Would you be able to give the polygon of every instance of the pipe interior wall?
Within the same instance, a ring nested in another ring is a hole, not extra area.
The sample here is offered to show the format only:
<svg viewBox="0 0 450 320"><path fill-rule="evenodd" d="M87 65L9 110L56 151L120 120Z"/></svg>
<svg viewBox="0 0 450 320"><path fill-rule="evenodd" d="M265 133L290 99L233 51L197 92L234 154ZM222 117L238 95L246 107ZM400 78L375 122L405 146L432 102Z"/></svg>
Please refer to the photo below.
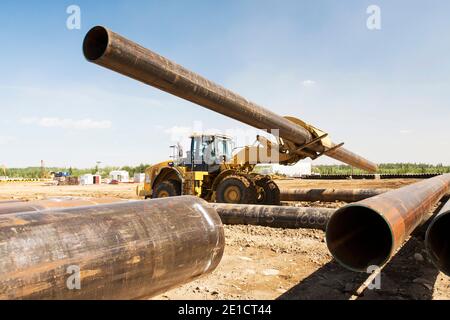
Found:
<svg viewBox="0 0 450 320"><path fill-rule="evenodd" d="M448 276L450 276L450 238L449 234L450 230L450 199L448 199L444 206L441 209L438 214L432 221L427 230L425 240L426 247L432 262L438 269Z"/></svg>

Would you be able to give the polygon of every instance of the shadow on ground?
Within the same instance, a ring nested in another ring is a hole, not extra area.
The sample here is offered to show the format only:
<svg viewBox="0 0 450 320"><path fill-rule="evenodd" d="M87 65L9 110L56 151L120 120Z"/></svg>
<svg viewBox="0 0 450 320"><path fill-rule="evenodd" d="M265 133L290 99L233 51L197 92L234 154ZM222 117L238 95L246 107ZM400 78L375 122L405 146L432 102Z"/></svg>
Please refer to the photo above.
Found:
<svg viewBox="0 0 450 320"><path fill-rule="evenodd" d="M381 288L372 290L366 289L357 299L386 300L431 300L433 296L433 288L439 272L429 260L424 245L425 232L428 225L440 209L443 202L429 215L433 216L423 225L417 228L409 239L383 269L381 273ZM368 274L349 271L333 260L325 265L277 298L283 300L308 300L312 299L345 300L349 299L367 278Z"/></svg>

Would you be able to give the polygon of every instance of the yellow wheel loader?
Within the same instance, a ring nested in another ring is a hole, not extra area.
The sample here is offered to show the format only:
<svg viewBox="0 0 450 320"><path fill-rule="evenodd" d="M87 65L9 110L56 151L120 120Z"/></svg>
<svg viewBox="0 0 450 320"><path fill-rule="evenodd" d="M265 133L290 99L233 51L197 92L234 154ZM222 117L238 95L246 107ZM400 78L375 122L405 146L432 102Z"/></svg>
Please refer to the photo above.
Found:
<svg viewBox="0 0 450 320"><path fill-rule="evenodd" d="M137 191L139 196L147 198L157 198L184 195L195 195L207 200L219 202L277 205L280 201L280 192L274 181L268 176L253 173L252 170L259 159L258 154L268 150L261 145L244 147L238 154L232 155L234 144L230 137L223 135L209 135L197 134L190 137L190 149L183 158L183 152L180 146L173 146L175 150L173 159L154 165L146 169L144 187L138 186ZM254 157L254 165L251 160L252 153Z"/></svg>

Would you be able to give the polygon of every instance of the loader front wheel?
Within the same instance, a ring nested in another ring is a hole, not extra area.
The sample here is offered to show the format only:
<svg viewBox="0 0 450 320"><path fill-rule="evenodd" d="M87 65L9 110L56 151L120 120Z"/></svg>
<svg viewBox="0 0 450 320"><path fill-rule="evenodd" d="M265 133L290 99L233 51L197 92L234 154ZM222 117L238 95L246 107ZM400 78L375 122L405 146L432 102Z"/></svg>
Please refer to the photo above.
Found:
<svg viewBox="0 0 450 320"><path fill-rule="evenodd" d="M264 177L255 179L255 183L257 190L256 203L262 205L280 205L280 191L278 187L274 181L269 178Z"/></svg>
<svg viewBox="0 0 450 320"><path fill-rule="evenodd" d="M154 190L152 196L152 198L160 198L178 196L180 195L180 193L177 186L176 186L174 182L170 181L165 181L158 183L158 184Z"/></svg>
<svg viewBox="0 0 450 320"><path fill-rule="evenodd" d="M256 201L256 192L255 187L251 180L244 176L238 175L230 175L222 180L219 184L216 191L216 198L217 202L222 203L250 204L254 204Z"/></svg>

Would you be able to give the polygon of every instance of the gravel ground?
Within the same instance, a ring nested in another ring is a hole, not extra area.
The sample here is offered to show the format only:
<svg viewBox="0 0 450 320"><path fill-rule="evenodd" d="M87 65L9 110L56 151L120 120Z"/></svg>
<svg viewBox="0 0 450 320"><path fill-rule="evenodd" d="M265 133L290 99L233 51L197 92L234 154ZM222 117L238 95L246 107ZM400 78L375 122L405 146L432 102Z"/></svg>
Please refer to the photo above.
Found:
<svg viewBox="0 0 450 320"><path fill-rule="evenodd" d="M369 275L348 271L333 261L324 241L324 232L317 230L297 229L277 229L265 227L235 225L237 226L225 226L226 246L224 256L218 268L212 273L153 298L154 299L349 299ZM423 246L423 228L417 230L381 272L381 290L365 290L359 299L450 299L450 278L438 272L430 263ZM129 199L136 199L134 184L84 186L57 186L40 183L0 183L0 200L20 199L29 200L41 199L46 197L63 196L115 197ZM410 179L374 180L346 180L342 181L304 180L295 179L276 181L282 187L329 188L397 188L415 181ZM343 202L329 203L314 202L290 203L289 204L338 208L344 204Z"/></svg>

